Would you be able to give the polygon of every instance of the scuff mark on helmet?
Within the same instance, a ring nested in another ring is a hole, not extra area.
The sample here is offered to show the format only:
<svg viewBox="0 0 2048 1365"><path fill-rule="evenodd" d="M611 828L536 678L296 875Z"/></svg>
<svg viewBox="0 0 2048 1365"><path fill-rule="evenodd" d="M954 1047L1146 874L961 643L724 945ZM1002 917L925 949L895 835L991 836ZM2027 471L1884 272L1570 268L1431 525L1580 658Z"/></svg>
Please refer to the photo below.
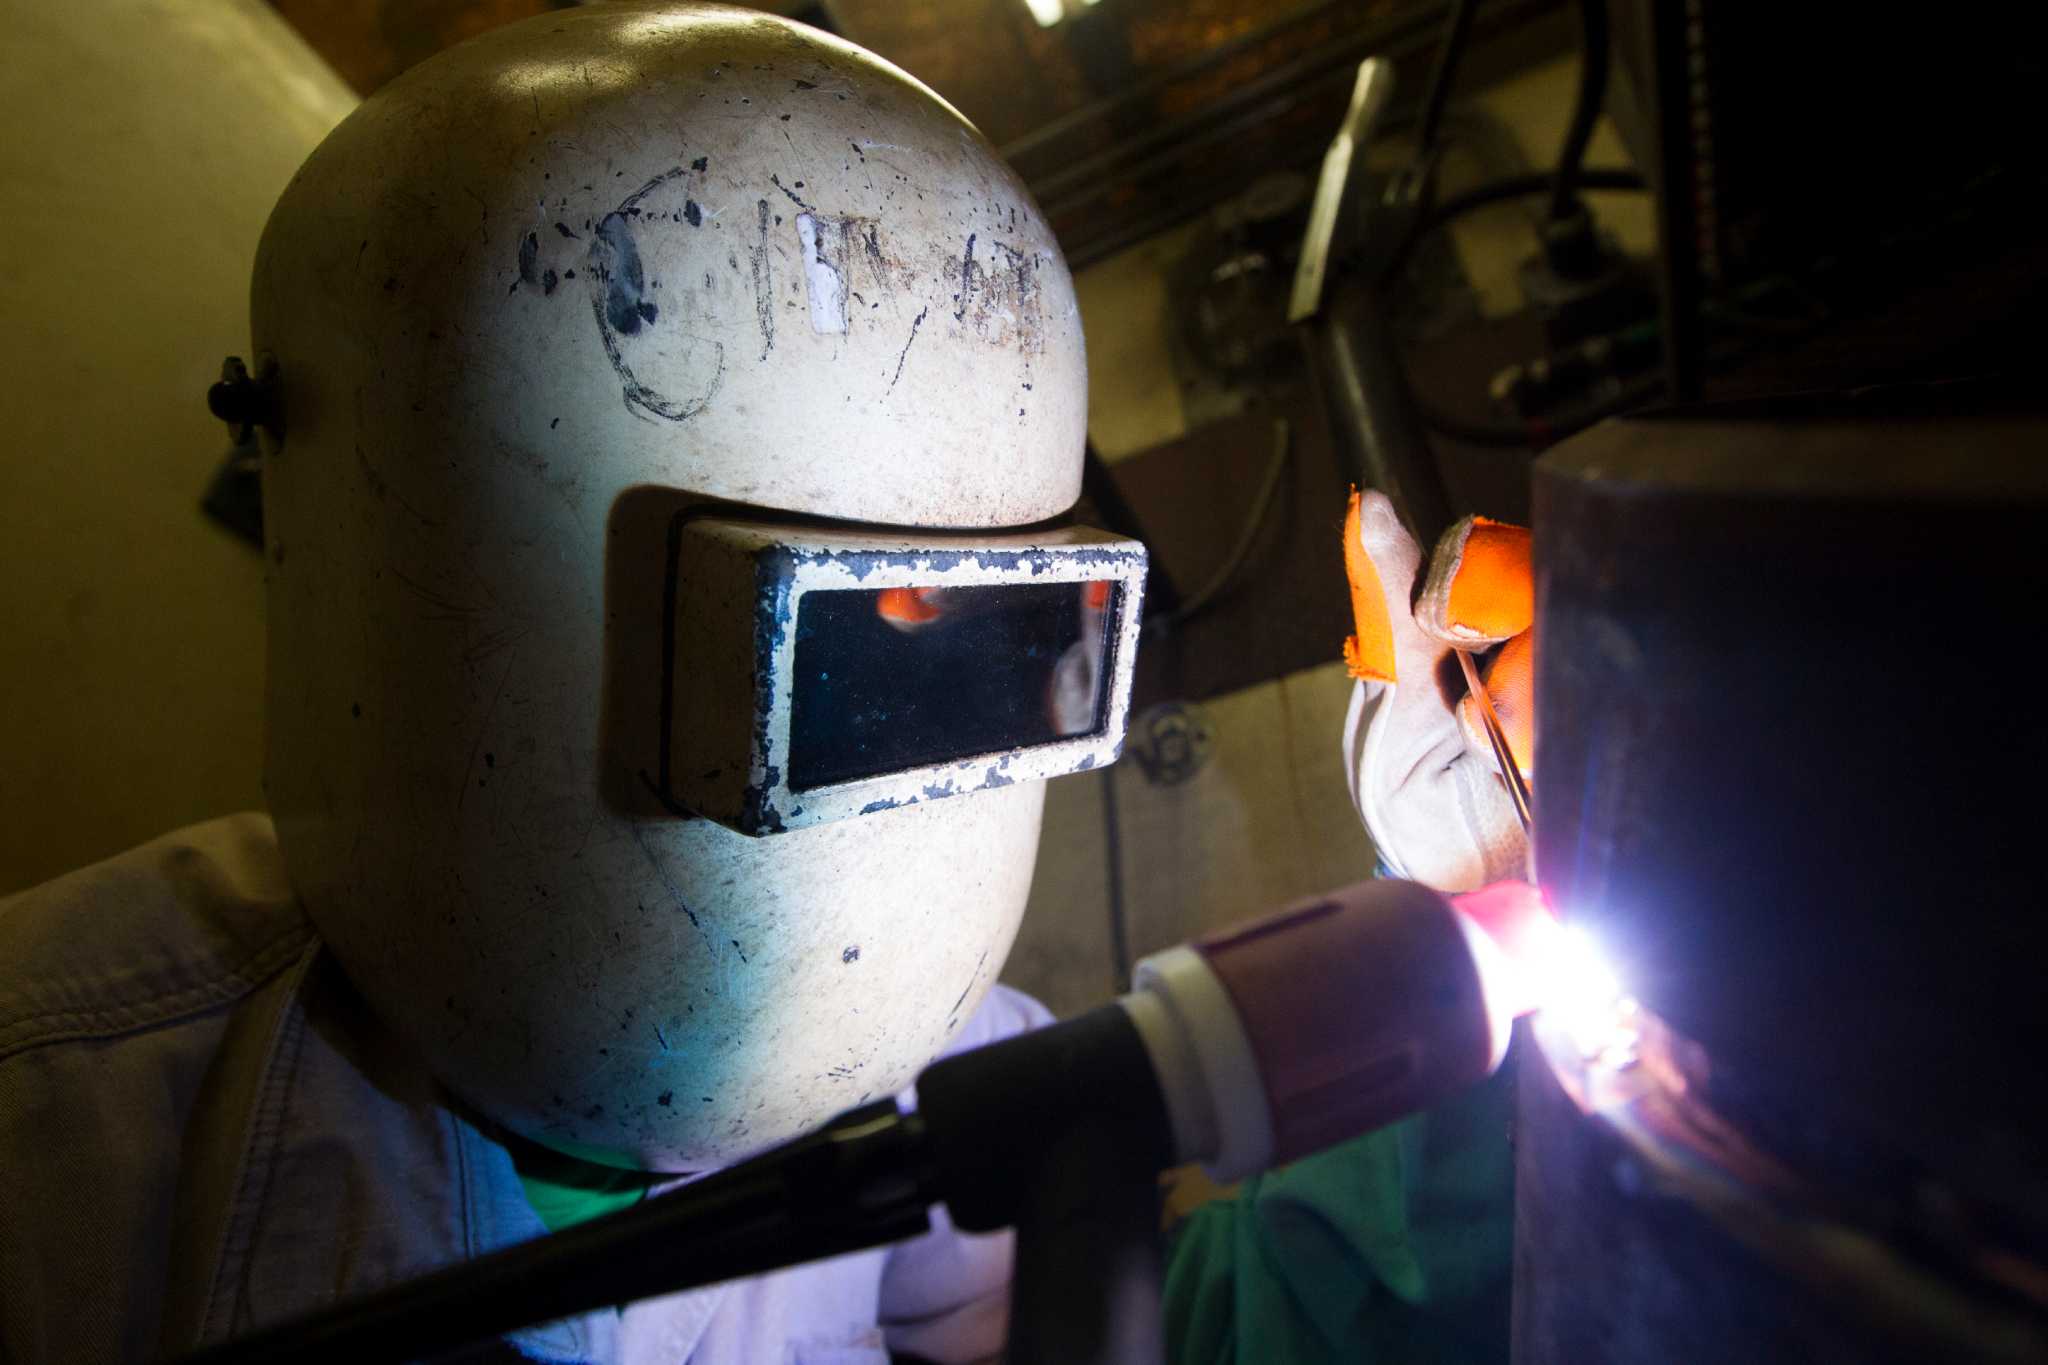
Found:
<svg viewBox="0 0 2048 1365"><path fill-rule="evenodd" d="M900 380L910 347L914 343L919 328L925 320L929 310L928 307L921 309L913 320L909 334L901 351L889 387L892 392L896 384Z"/></svg>
<svg viewBox="0 0 2048 1365"><path fill-rule="evenodd" d="M978 959L972 975L949 1011L949 1019L946 1027L949 1032L955 1027L961 1007L979 979L982 969L986 962L988 954L985 949Z"/></svg>
<svg viewBox="0 0 2048 1365"><path fill-rule="evenodd" d="M845 280L842 272L830 257L825 236L815 215L807 212L798 215L796 221L808 289L807 296L812 329L819 334L844 334L847 329ZM831 220L826 219L826 228L831 227Z"/></svg>
<svg viewBox="0 0 2048 1365"><path fill-rule="evenodd" d="M598 223L589 256L592 305L606 357L622 383L622 395L628 409L672 421L683 421L704 409L721 386L725 368L723 343L713 342L713 372L701 396L679 403L642 382L623 357L618 338L634 336L659 319L658 305L642 296L646 289L645 272L627 213L638 213L638 202L655 189L687 172L678 166L647 182Z"/></svg>
<svg viewBox="0 0 2048 1365"><path fill-rule="evenodd" d="M538 233L529 231L521 240L518 253L518 271L520 283L539 284L538 260L539 248Z"/></svg>
<svg viewBox="0 0 2048 1365"><path fill-rule="evenodd" d="M649 295L650 285L634 233L634 220L642 216L641 202L660 188L706 167L706 159L700 157L688 167L675 166L648 180L597 221L583 220L591 239L582 262L603 351L621 383L624 403L638 416L681 422L706 408L722 385L725 368L724 344L699 340L686 331L664 328L657 353L665 363L679 361L703 378L701 393L691 398L676 398L641 380L628 360L621 338L635 338L649 332L661 318L661 309ZM512 289L527 286L550 298L564 282L577 279L576 268L554 269L562 261L558 253L550 263L545 257L540 230L526 231L518 246L518 277ZM566 243L586 240L565 222L553 221L554 232ZM710 363L692 357L697 347L709 345Z"/></svg>
<svg viewBox="0 0 2048 1365"><path fill-rule="evenodd" d="M644 268L627 219L618 212L612 212L599 223L590 257L593 268L604 285L604 312L606 320L614 331L629 336L638 333L643 322L652 324L656 319L658 311L652 301L642 298L645 287Z"/></svg>
<svg viewBox="0 0 2048 1365"><path fill-rule="evenodd" d="M969 233L962 258L960 291L954 297L959 306L954 312L955 321L963 321L971 302L978 270L974 258L974 251L978 234Z"/></svg>
<svg viewBox="0 0 2048 1365"><path fill-rule="evenodd" d="M631 826L631 837L652 870L675 907L683 912L701 935L705 933L697 915L688 906L658 855L648 844L645 836L637 826Z"/></svg>
<svg viewBox="0 0 2048 1365"><path fill-rule="evenodd" d="M988 245L995 266L987 269L973 255L979 235L970 233L960 266L960 291L955 297L954 319L989 344L1013 346L1028 355L1043 351L1045 345L1042 288L1037 274L1044 258L993 238Z"/></svg>
<svg viewBox="0 0 2048 1365"><path fill-rule="evenodd" d="M772 265L768 258L768 243L771 209L766 199L757 200L757 243L750 251L752 281L754 290L756 315L763 339L762 360L773 350L774 333Z"/></svg>
<svg viewBox="0 0 2048 1365"><path fill-rule="evenodd" d="M629 214L636 209L642 200L659 187L686 174L686 167L676 166L652 178L621 202L615 212L622 214ZM704 158L700 158L688 169L702 172L706 163Z"/></svg>
<svg viewBox="0 0 2048 1365"><path fill-rule="evenodd" d="M771 173L771 183L795 204L808 212L816 212L815 207L796 194L792 188L784 185L779 179L779 175ZM804 182L798 181L795 186L799 188L804 187Z"/></svg>

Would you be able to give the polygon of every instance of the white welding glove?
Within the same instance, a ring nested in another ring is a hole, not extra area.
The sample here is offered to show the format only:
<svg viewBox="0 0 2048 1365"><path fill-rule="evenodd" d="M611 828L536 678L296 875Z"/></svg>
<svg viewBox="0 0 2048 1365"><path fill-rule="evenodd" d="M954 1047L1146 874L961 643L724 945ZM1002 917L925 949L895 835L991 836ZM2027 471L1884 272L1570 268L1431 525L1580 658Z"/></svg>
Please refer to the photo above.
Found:
<svg viewBox="0 0 2048 1365"><path fill-rule="evenodd" d="M1526 530L1467 517L1443 536L1418 597L1421 554L1384 494L1356 494L1346 524L1346 561L1359 633L1345 646L1355 683L1342 741L1352 797L1383 864L1394 874L1452 894L1527 873L1528 842L1475 710L1460 704L1467 689L1452 644L1477 652L1507 642L1485 674L1488 690L1526 776L1534 771L1529 760L1532 595Z"/></svg>

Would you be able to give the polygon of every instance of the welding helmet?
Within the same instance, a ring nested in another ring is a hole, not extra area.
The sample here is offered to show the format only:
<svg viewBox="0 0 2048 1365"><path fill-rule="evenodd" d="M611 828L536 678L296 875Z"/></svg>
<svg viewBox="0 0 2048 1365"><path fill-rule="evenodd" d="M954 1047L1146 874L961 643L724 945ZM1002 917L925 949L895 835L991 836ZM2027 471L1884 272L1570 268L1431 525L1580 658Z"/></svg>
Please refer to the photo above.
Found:
<svg viewBox="0 0 2048 1365"><path fill-rule="evenodd" d="M292 879L324 939L376 1014L470 1107L516 1134L580 1156L673 1171L720 1164L906 1084L971 1015L1001 968L1029 891L1046 777L1114 759L1122 736L1144 554L1135 543L1053 522L1077 497L1085 430L1085 359L1071 279L1040 209L972 125L916 80L839 39L741 9L620 3L550 14L486 34L413 69L364 103L309 159L274 210L255 270L252 371L261 385L270 622L267 789Z"/></svg>

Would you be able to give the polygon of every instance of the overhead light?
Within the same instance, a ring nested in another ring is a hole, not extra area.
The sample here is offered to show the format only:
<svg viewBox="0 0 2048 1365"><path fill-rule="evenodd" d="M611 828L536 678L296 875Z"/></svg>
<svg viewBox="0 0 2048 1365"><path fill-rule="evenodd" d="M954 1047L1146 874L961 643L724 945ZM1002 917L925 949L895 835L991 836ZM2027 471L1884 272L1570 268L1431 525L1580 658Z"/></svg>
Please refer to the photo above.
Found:
<svg viewBox="0 0 2048 1365"><path fill-rule="evenodd" d="M1064 16L1064 7L1063 0L1023 0L1039 27L1050 28L1059 23Z"/></svg>

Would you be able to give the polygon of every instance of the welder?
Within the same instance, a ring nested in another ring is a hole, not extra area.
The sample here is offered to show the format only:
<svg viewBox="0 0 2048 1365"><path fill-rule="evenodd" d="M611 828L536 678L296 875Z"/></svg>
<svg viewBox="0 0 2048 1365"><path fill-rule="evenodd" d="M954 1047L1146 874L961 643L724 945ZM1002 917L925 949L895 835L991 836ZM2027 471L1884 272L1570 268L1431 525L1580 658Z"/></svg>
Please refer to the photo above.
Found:
<svg viewBox="0 0 2048 1365"><path fill-rule="evenodd" d="M0 904L0 1357L29 1362L155 1358L231 1337L628 1204L900 1089L933 1057L1044 1021L1040 1006L994 984L1026 901L1047 776L1112 760L1123 730L1143 549L1085 529L1043 529L1077 498L1087 415L1082 337L1069 274L1037 205L976 131L922 84L839 40L751 11L625 3L542 16L446 51L368 99L307 161L271 217L254 275L253 351L212 400L263 443L268 625L267 812L189 828ZM939 1229L913 1243L557 1323L508 1343L540 1360L966 1360L1001 1349L1009 1241ZM903 593L944 621L898 631Z"/></svg>
<svg viewBox="0 0 2048 1365"><path fill-rule="evenodd" d="M1169 1354L1175 1362L1484 1361L1507 1359L1512 1232L1511 1080L1500 1074L1431 1110L1243 1183L1233 1196L1200 1203L1175 1231L1165 1284ZM1483 681L1520 772L1533 772L1533 595L1528 531L1470 516L1458 522L1438 541L1428 564L1383 493L1355 494L1343 533L1356 632L1343 649L1354 682L1342 750L1353 799L1386 876L1400 876L1452 893L1527 875L1528 842L1504 774L1482 729L1478 697L1466 692L1453 652L1492 653Z"/></svg>

